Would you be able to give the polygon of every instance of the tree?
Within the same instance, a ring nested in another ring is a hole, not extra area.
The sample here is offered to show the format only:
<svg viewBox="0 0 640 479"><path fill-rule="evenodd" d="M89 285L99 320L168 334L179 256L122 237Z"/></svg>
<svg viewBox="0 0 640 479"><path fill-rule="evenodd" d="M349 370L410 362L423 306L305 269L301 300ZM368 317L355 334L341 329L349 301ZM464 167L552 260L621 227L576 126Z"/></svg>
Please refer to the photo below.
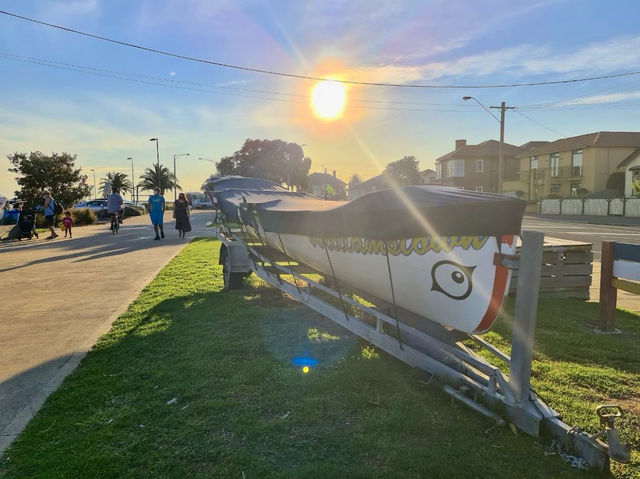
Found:
<svg viewBox="0 0 640 479"><path fill-rule="evenodd" d="M356 187L362 183L362 181L358 174L353 174L350 179L348 183L348 184L349 189Z"/></svg>
<svg viewBox="0 0 640 479"><path fill-rule="evenodd" d="M29 153L16 153L7 156L13 167L9 168L10 172L18 174L16 181L21 188L15 191L15 195L26 202L26 208L33 208L41 203L41 194L44 189L49 190L54 198L62 205L67 206L72 205L90 194L91 188L86 182L87 176L82 174L80 169L75 167L76 156L65 153L59 154L53 153L49 156L38 151Z"/></svg>
<svg viewBox="0 0 640 479"><path fill-rule="evenodd" d="M389 163L384 170L383 175L387 181L391 180L402 186L421 184L422 180L418 166L418 160L413 156L406 156L400 160Z"/></svg>
<svg viewBox="0 0 640 479"><path fill-rule="evenodd" d="M625 172L613 172L608 178L606 184L606 189L615 190L622 196L624 195L625 181Z"/></svg>
<svg viewBox="0 0 640 479"><path fill-rule="evenodd" d="M219 175L237 175L267 179L280 184L285 183L291 187L295 186L301 189L306 187L308 183L308 173L311 166L311 159L305 156L300 145L279 140L267 140L247 139L240 150L236 151L233 155L222 158L215 166Z"/></svg>
<svg viewBox="0 0 640 479"><path fill-rule="evenodd" d="M176 179L172 172L167 168L161 165L154 164L152 168L146 168L144 174L140 176L141 181L138 186L145 190L152 190L157 187L160 189L160 194L164 194L165 191L174 189L174 187L181 190L182 188L176 183Z"/></svg>
<svg viewBox="0 0 640 479"><path fill-rule="evenodd" d="M132 191L132 182L128 179L128 175L118 172L108 172L106 177L101 180L100 184L100 188L105 189L114 189L122 193L128 193Z"/></svg>

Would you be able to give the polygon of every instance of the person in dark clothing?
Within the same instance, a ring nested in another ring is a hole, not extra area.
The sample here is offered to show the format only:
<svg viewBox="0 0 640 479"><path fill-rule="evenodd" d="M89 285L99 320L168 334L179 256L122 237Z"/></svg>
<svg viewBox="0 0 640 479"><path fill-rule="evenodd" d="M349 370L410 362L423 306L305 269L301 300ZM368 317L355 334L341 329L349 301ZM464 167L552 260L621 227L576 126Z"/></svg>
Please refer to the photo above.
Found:
<svg viewBox="0 0 640 479"><path fill-rule="evenodd" d="M186 198L184 193L180 193L178 198L174 204L173 211L173 215L176 221L175 225L175 229L179 230L179 237L184 238L186 232L191 232L189 203Z"/></svg>

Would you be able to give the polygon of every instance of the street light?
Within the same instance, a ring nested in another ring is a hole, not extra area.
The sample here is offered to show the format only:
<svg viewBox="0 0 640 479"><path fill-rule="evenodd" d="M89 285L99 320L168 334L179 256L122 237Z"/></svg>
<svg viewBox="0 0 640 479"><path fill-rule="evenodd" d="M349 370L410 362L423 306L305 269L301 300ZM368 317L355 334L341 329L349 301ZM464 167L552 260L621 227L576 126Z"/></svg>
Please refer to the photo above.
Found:
<svg viewBox="0 0 640 479"><path fill-rule="evenodd" d="M150 138L149 141L155 141L156 143L157 163L158 168L159 166L159 142L158 138Z"/></svg>
<svg viewBox="0 0 640 479"><path fill-rule="evenodd" d="M177 194L177 190L176 186L177 186L176 166L176 158L182 156L190 156L190 154L188 153L185 153L181 154L175 154L173 155L174 159L174 182L175 182L173 190L174 190L174 202L175 204Z"/></svg>
<svg viewBox="0 0 640 479"><path fill-rule="evenodd" d="M131 199L133 203L134 201L134 181L135 183L134 176L134 168L133 157L128 157L127 160L131 161L131 177L132 175L131 184Z"/></svg>
<svg viewBox="0 0 640 479"><path fill-rule="evenodd" d="M499 147L498 170L498 186L497 184L498 193L502 193L504 162L504 135L505 113L506 109L516 109L513 107L506 107L504 100L500 106L491 106L492 109L500 109L501 113L500 119L497 118L492 112L473 96L465 96L461 99L465 101L472 99L477 103L495 119L500 125L500 138Z"/></svg>
<svg viewBox="0 0 640 479"><path fill-rule="evenodd" d="M93 172L94 184L94 200L96 199L97 195L96 182L95 169L93 169L89 170Z"/></svg>
<svg viewBox="0 0 640 479"><path fill-rule="evenodd" d="M207 161L211 163L214 163L215 165L215 161L213 160L201 157L199 157L198 160L203 161Z"/></svg>

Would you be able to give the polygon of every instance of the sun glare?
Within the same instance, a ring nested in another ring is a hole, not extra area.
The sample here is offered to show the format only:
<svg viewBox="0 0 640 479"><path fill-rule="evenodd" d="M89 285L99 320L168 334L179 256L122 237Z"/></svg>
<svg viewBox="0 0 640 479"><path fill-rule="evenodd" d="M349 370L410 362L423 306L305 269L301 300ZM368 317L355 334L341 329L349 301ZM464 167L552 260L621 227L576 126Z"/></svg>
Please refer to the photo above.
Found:
<svg viewBox="0 0 640 479"><path fill-rule="evenodd" d="M325 80L317 83L313 88L311 97L311 101L314 112L318 117L328 120L341 116L345 105L346 93L344 85L338 81Z"/></svg>

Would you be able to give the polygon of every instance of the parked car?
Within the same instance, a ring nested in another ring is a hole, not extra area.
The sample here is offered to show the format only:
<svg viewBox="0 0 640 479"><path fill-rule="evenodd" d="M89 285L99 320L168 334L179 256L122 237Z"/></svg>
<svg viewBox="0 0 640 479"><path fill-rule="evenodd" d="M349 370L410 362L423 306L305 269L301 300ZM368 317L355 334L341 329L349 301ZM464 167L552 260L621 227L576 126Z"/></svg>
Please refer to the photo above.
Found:
<svg viewBox="0 0 640 479"><path fill-rule="evenodd" d="M213 203L208 199L195 199L192 204L192 208L197 209L208 209L213 208Z"/></svg>
<svg viewBox="0 0 640 479"><path fill-rule="evenodd" d="M73 208L80 209L87 208L93 211L98 218L106 218L109 216L107 210L107 199L97 199L95 200L83 201L76 204ZM129 201L124 201L123 204L125 217L130 216L137 216L145 213L145 209L141 206L137 206L133 203Z"/></svg>
<svg viewBox="0 0 640 479"><path fill-rule="evenodd" d="M202 193L187 193L187 197L193 209L206 209L213 208L214 206L211 200L206 196Z"/></svg>
<svg viewBox="0 0 640 479"><path fill-rule="evenodd" d="M90 209L96 213L104 209L106 209L107 205L107 199L95 199L97 200L82 201L74 205L74 209L82 209L86 208Z"/></svg>

